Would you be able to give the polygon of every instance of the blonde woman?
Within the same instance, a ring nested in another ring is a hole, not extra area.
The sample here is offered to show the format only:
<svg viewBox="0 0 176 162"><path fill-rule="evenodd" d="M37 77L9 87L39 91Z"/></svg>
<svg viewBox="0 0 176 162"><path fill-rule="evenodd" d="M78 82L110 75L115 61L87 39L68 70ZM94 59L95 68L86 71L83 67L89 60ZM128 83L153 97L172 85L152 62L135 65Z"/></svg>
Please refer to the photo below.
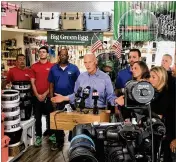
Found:
<svg viewBox="0 0 176 162"><path fill-rule="evenodd" d="M168 108L168 88L167 84L168 80L168 76L167 71L162 67L156 66L152 68L151 67L150 73L150 77L149 81L153 86L155 89L155 94L154 98L151 102L151 110L156 114L162 119L165 117L165 113ZM155 157L154 155L155 160L154 161L156 162L157 156L157 154L156 154L159 150L160 138L159 138L156 136L154 136L154 151Z"/></svg>
<svg viewBox="0 0 176 162"><path fill-rule="evenodd" d="M162 118L164 113L168 106L168 93L167 88L168 76L166 71L163 67L155 66L150 71L150 77L149 81L153 86L155 89L155 97L152 101L151 103L151 107L152 111L158 115L159 115L160 118Z"/></svg>

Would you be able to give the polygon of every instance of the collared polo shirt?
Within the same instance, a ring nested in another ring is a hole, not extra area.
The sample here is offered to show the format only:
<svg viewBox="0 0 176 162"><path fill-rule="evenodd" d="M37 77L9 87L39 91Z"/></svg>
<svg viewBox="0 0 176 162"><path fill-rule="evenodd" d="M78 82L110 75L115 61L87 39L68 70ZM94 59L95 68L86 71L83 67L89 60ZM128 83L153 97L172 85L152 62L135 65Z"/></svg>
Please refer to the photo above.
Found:
<svg viewBox="0 0 176 162"><path fill-rule="evenodd" d="M116 87L118 89L124 88L126 83L130 80L132 80L132 72L130 71L130 67L127 68L120 71L119 72L116 78L115 88Z"/></svg>
<svg viewBox="0 0 176 162"><path fill-rule="evenodd" d="M48 75L50 70L53 65L52 63L48 62L47 62L43 64L40 61L32 65L31 70L32 70L31 73L31 78L34 78L35 80L35 85L38 93L41 94L42 94L48 90L49 88Z"/></svg>
<svg viewBox="0 0 176 162"><path fill-rule="evenodd" d="M57 93L65 96L66 95L72 94L74 91L74 89L75 83L77 79L80 74L80 72L77 66L70 63L69 63L65 69L64 70L58 65L60 64L55 64L51 69L49 74L48 79L49 82L54 84L54 93Z"/></svg>
<svg viewBox="0 0 176 162"><path fill-rule="evenodd" d="M7 82L22 81L30 81L30 76L31 70L27 68L21 69L17 67L13 67L12 69L11 67L7 75Z"/></svg>

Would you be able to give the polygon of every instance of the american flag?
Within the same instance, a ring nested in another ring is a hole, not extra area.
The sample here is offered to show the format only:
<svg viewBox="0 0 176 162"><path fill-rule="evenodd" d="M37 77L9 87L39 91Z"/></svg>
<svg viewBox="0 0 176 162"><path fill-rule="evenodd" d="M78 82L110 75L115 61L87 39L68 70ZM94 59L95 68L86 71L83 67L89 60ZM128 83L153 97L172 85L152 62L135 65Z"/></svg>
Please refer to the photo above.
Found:
<svg viewBox="0 0 176 162"><path fill-rule="evenodd" d="M114 43L112 47L116 48L115 49L115 54L119 60L120 56L121 57L122 43L122 36L123 35L119 36L118 40Z"/></svg>
<svg viewBox="0 0 176 162"><path fill-rule="evenodd" d="M102 42L99 40L98 40L92 45L91 50L92 54L93 53L102 46L103 46Z"/></svg>

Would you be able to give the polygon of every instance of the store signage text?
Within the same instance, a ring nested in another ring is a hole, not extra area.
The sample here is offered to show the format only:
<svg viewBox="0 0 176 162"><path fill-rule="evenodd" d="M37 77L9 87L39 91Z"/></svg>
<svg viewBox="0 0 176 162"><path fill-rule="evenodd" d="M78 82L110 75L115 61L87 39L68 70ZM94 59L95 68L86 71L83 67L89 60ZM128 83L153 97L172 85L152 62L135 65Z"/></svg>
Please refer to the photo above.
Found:
<svg viewBox="0 0 176 162"><path fill-rule="evenodd" d="M85 45L90 46L92 43L93 38L94 40L94 35L95 33L93 32L66 32L52 31L48 31L47 34L47 40L48 44L53 45ZM96 33L96 35L101 40L103 34L101 31L100 33Z"/></svg>

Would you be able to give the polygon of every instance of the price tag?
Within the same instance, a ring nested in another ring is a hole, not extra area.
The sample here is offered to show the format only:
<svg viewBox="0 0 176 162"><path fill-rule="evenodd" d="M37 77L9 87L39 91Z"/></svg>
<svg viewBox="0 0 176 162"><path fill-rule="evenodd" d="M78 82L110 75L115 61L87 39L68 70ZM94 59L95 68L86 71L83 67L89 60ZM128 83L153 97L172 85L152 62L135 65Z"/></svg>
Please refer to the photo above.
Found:
<svg viewBox="0 0 176 162"><path fill-rule="evenodd" d="M39 18L35 18L35 23L38 24L40 23L40 19Z"/></svg>

